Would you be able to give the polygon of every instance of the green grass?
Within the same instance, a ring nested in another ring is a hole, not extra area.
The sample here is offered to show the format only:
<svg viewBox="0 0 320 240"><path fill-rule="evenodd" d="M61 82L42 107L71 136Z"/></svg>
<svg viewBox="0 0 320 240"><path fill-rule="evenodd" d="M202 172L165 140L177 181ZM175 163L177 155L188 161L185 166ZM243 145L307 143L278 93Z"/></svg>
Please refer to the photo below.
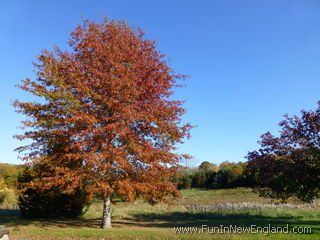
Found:
<svg viewBox="0 0 320 240"><path fill-rule="evenodd" d="M88 211L83 217L76 219L46 219L28 220L24 219L19 216L18 210L0 210L0 225L5 225L11 230L10 239L41 239L45 240L58 239L106 239L160 239L238 239L242 240L251 239L281 239L288 240L313 239L315 240L320 239L320 209L274 209L252 210L232 210L188 211L184 206L189 204L206 205L216 203L227 203L248 202L271 203L270 199L262 198L248 189L243 188L239 189L217 190L208 191L200 190L182 190L183 198L177 200L175 205L170 206L163 204L151 206L140 200L134 203L119 203L113 206L113 229L109 230L105 230L99 229L101 218L101 213L102 203L98 201L91 206ZM213 226L225 225L223 226L235 225L245 227L252 225L264 227L269 225L274 226L286 226L287 223L290 227L311 227L313 234L272 234L265 236L262 234L211 234L207 233L199 234L175 234L172 227L196 227L200 230L202 225ZM292 202L297 202L297 200L289 200Z"/></svg>

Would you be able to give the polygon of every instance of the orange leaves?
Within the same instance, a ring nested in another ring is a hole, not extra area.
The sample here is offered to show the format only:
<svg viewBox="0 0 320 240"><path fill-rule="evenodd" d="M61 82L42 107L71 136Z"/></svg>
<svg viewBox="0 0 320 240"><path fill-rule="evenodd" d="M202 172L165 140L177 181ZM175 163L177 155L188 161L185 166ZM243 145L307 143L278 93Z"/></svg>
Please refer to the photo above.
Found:
<svg viewBox="0 0 320 240"><path fill-rule="evenodd" d="M168 179L175 171L180 159L188 156L174 154L175 144L187 137L192 126L188 124L181 125L181 117L185 111L181 106L183 102L169 99L178 80L185 79L185 75L176 75L167 63L165 56L156 49L156 42L144 38L143 32L122 22L104 20L100 25L86 21L72 32L69 43L72 51L63 53L57 46L52 53L44 50L38 58L39 62L35 65L37 76L35 80L25 79L20 88L37 96L44 97L45 101L34 103L15 103L15 108L31 118L23 123L35 131L25 133L21 138L30 138L34 140L34 144L20 150L28 150L27 159L49 174L36 184L41 187L56 185L67 191L84 186L93 193L99 193L103 196L116 192L127 196L128 200L133 200L140 194L150 201L162 201L169 195L178 196L176 188Z"/></svg>

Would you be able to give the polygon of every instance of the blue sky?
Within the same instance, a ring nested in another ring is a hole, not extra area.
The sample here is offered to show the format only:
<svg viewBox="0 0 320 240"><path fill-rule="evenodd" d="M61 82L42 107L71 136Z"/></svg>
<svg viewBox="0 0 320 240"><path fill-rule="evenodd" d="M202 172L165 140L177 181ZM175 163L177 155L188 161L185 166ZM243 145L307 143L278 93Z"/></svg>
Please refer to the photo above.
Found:
<svg viewBox="0 0 320 240"><path fill-rule="evenodd" d="M52 43L65 49L70 32L85 17L91 20L101 21L105 15L112 19L126 20L128 24L140 27L146 31L146 38L158 40L158 49L170 58L170 64L176 72L191 75L186 83L187 87L176 91L175 98L186 100L185 107L188 111L183 120L199 126L192 131L193 138L180 147L181 152L191 154L195 158L187 165L196 167L203 161L218 163L226 160L235 162L243 161L247 152L258 147L257 142L261 134L269 130L276 133L279 129L278 124L284 113L298 114L300 109L315 109L319 100L320 74L320 2L308 0L294 1L261 0L179 1L78 1L0 1L0 118L0 162L21 163L13 149L22 144L11 137L21 131L17 127L24 117L15 113L10 104L13 99L28 100L33 99L20 90L14 87L22 78L34 76L32 63L43 48L52 49Z"/></svg>

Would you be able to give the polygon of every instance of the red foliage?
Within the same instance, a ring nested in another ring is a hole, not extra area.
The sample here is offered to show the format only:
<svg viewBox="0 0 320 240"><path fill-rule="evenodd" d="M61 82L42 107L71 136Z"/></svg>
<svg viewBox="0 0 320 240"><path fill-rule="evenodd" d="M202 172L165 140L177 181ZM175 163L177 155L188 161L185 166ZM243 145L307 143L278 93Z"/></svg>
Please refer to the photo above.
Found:
<svg viewBox="0 0 320 240"><path fill-rule="evenodd" d="M304 201L311 201L320 196L320 107L320 103L318 107L315 111L301 111L301 117L296 116L290 117L286 114L284 120L280 122L281 131L279 137L275 137L269 132L262 135L260 143L261 147L258 151L249 152L247 156L249 162L249 166L257 175L258 182L263 186L270 188L262 191L262 193L268 196L285 199L294 196Z"/></svg>
<svg viewBox="0 0 320 240"><path fill-rule="evenodd" d="M53 52L44 50L38 58L39 62L35 64L37 78L33 80L25 79L20 88L43 99L38 102L22 102L16 101L14 105L18 111L27 115L29 119L23 122L24 126L31 129L18 137L20 139L30 139L34 142L17 150L28 152L23 159L33 166L42 166L42 178L31 183L35 187L46 189L59 186L64 192L71 192L80 186L93 195L99 193L102 198L118 192L132 202L139 195L152 202L165 201L169 195L178 196L179 193L169 179L175 172L181 159L189 156L174 154L175 144L190 136L189 132L192 126L188 124L181 125L181 116L186 112L181 106L183 102L170 100L177 80L186 78L174 73L167 63L165 57L156 50L156 42L144 39L143 32L122 22L118 22L105 20L101 25L87 21L72 32L69 44L72 51L63 53L57 46Z"/></svg>

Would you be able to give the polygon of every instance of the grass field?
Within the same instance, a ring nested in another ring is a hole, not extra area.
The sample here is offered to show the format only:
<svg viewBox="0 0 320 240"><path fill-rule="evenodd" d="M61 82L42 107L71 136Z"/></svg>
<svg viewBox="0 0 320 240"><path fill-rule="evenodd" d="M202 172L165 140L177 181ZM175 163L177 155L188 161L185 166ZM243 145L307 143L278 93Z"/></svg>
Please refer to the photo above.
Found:
<svg viewBox="0 0 320 240"><path fill-rule="evenodd" d="M182 198L176 201L175 205L170 206L162 204L151 206L140 200L134 203L119 203L113 206L113 228L109 230L99 229L102 203L98 201L92 205L83 217L76 219L47 219L27 220L20 217L18 209L0 209L0 225L6 225L11 232L10 239L41 239L45 240L62 239L130 239L209 239L284 239L292 240L309 239L320 240L320 208L260 208L256 209L236 208L227 208L204 210L189 210L185 207L190 205L203 206L220 203L239 203L248 202L262 204L269 204L272 200L260 197L249 189L243 189L215 190L208 191L200 190L184 190ZM312 234L304 234L284 233L280 234L270 233L269 235L259 234L240 233L212 234L207 231L204 226L212 227L235 225L241 227L249 227L253 225L261 227L269 226L289 226L289 231L294 227L301 227L295 231L302 231L302 227L311 227ZM197 233L174 233L174 226L182 231L182 227L193 227L188 229ZM291 203L298 204L300 203L291 199Z"/></svg>

